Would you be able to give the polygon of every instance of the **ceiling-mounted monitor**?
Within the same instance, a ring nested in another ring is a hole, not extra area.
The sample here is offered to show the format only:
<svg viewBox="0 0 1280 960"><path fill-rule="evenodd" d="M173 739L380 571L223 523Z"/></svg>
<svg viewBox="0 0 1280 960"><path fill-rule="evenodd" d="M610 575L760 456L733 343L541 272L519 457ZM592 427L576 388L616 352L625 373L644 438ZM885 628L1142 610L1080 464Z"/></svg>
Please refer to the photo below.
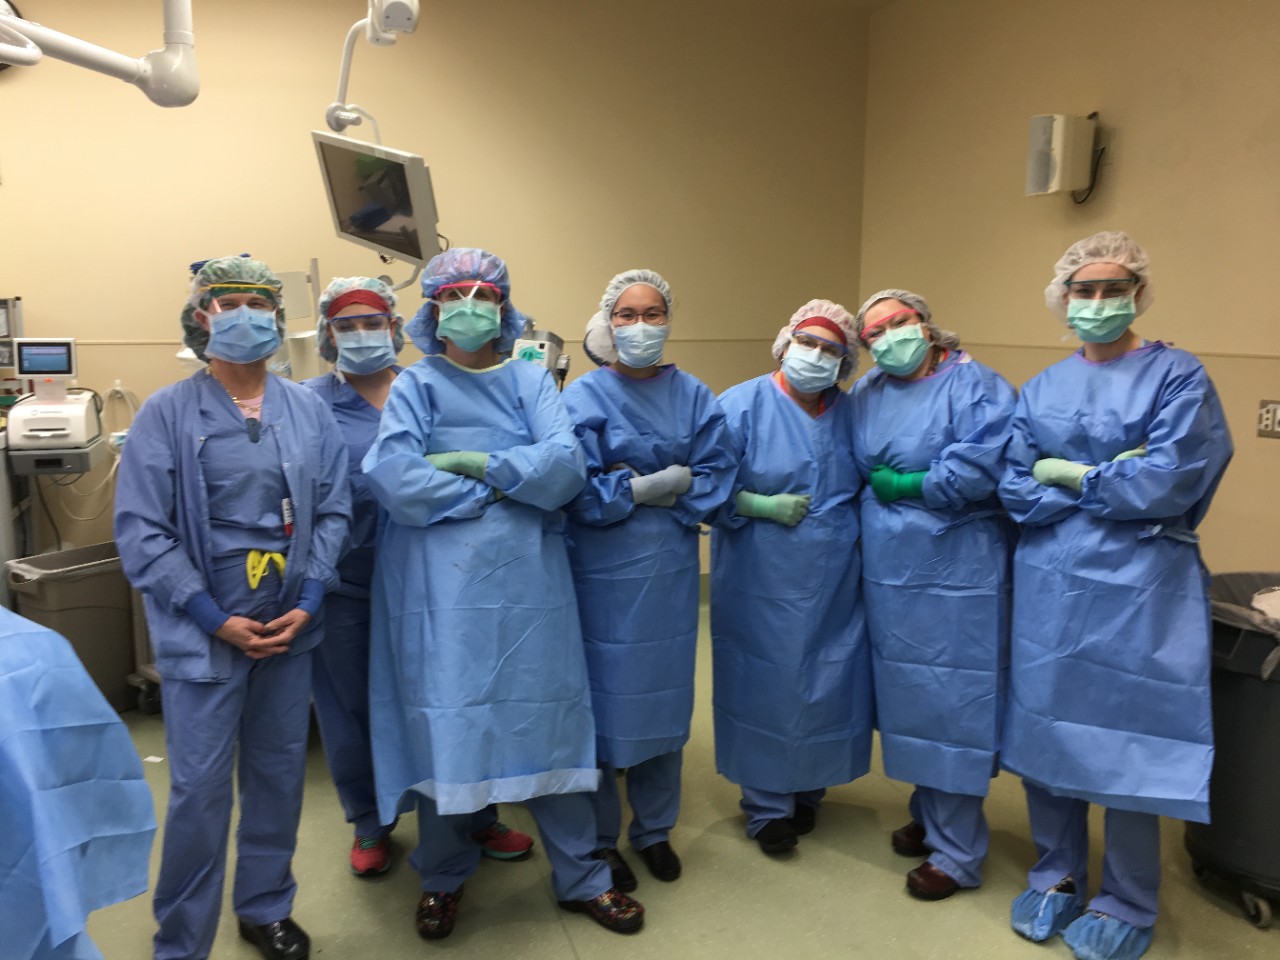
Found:
<svg viewBox="0 0 1280 960"><path fill-rule="evenodd" d="M318 155L336 233L341 237L372 249L385 256L422 266L440 251L435 203L428 169L421 156L334 134L313 131L312 135Z"/></svg>

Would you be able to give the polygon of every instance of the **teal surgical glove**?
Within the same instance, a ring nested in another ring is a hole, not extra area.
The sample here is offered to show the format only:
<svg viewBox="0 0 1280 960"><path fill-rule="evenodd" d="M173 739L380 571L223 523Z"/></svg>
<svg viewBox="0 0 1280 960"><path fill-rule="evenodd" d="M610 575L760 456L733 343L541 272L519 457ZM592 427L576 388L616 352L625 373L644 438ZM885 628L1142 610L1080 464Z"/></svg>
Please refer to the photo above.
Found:
<svg viewBox="0 0 1280 960"><path fill-rule="evenodd" d="M1113 458L1113 462L1117 462L1134 458L1147 456L1147 446L1144 444L1136 448L1122 452Z"/></svg>
<svg viewBox="0 0 1280 960"><path fill-rule="evenodd" d="M437 469L483 481L486 473L488 454L484 452L474 451L452 451L425 455L427 459Z"/></svg>
<svg viewBox="0 0 1280 960"><path fill-rule="evenodd" d="M810 505L810 496L790 494L763 495L743 490L737 495L736 506L738 513L744 516L766 519L791 527L799 523L807 513Z"/></svg>
<svg viewBox="0 0 1280 960"><path fill-rule="evenodd" d="M902 473L882 464L871 469L869 480L876 497L883 503L890 503L907 497L918 498L922 496L923 481L928 471L919 471Z"/></svg>
<svg viewBox="0 0 1280 960"><path fill-rule="evenodd" d="M1066 487L1077 493L1081 492L1083 476L1095 467L1060 458L1045 458L1039 460L1034 464L1032 472L1034 479L1043 484Z"/></svg>
<svg viewBox="0 0 1280 960"><path fill-rule="evenodd" d="M686 492L691 484L691 470L686 466L676 464L647 475L634 476L629 480L635 505L648 504L659 506L674 506L675 497Z"/></svg>

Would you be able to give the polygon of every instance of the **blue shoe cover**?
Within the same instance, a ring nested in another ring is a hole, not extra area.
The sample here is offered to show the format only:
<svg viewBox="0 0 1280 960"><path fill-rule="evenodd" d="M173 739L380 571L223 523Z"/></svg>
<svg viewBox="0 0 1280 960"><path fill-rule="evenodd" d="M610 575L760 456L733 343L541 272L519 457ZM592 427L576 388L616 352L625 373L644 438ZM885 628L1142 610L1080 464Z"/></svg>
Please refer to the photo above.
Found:
<svg viewBox="0 0 1280 960"><path fill-rule="evenodd" d="M1071 949L1077 960L1138 960L1147 950L1152 942L1153 928L1140 928L1119 919L1090 911L1072 923L1063 933L1064 940Z"/></svg>
<svg viewBox="0 0 1280 960"><path fill-rule="evenodd" d="M1078 894L1052 891L1045 893L1029 888L1013 901L1011 909L1011 927L1017 934L1036 942L1043 942L1060 934L1084 912L1084 902Z"/></svg>

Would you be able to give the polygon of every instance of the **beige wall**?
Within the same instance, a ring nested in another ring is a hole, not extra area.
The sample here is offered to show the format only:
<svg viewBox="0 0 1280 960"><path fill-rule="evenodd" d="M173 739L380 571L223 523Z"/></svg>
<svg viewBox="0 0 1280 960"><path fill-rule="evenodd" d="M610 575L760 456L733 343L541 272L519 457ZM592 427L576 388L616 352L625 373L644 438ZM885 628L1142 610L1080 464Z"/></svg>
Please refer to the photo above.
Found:
<svg viewBox="0 0 1280 960"><path fill-rule="evenodd" d="M902 285L926 295L941 325L957 330L974 353L1019 384L1070 349L1062 326L1044 309L1042 291L1057 258L1070 243L1099 229L1127 229L1145 246L1153 261L1155 305L1137 324L1141 334L1175 343L1201 356L1223 397L1237 453L1202 530L1206 560L1212 570L1280 569L1280 516L1268 505L1280 474L1280 442L1254 437L1258 399L1280 399L1280 361L1274 283L1280 198L1276 159L1280 154L1280 4L1253 0L898 0L871 15L861 294ZM1023 197L1028 119L1042 113L1085 114L1097 110L1107 150L1095 196L1079 207L1064 196Z"/></svg>
<svg viewBox="0 0 1280 960"><path fill-rule="evenodd" d="M671 281L679 304L671 355L718 390L766 368L771 336L797 306L815 295L850 300L858 293L867 19L861 0L796 0L781 17L770 2L491 0L481 8L455 0L424 2L419 30L390 48L357 45L348 98L376 114L385 144L423 154L431 168L443 233L455 244L491 247L511 265L515 302L545 327L577 339L610 275L630 266L652 266ZM364 10L363 0L221 1L194 5L202 91L192 106L165 111L119 81L54 61L0 72L0 295L23 295L28 334L80 337L81 382L103 391L117 379L143 397L184 374L173 359L189 261L246 250L283 270L303 270L317 256L323 277L384 271L372 254L333 236L310 136L335 92L342 39ZM159 45L162 21L156 0L23 0L26 17L133 56ZM63 536L81 543L109 536L106 526L83 529L68 523ZM403 300L407 315L421 302L416 291ZM399 281L410 272L398 264L388 269Z"/></svg>

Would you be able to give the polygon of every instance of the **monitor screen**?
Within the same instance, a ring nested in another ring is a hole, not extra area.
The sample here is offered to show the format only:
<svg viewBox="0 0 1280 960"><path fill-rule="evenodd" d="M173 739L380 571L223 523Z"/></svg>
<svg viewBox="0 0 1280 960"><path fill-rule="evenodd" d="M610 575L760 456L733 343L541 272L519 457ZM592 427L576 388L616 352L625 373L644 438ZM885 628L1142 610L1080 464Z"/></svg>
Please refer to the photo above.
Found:
<svg viewBox="0 0 1280 960"><path fill-rule="evenodd" d="M16 377L21 378L40 378L51 377L67 379L76 377L75 354L75 339L13 339Z"/></svg>
<svg viewBox="0 0 1280 960"><path fill-rule="evenodd" d="M312 131L336 232L340 236L395 259L421 265L440 251L436 227L437 217L429 172L420 156L341 136Z"/></svg>

